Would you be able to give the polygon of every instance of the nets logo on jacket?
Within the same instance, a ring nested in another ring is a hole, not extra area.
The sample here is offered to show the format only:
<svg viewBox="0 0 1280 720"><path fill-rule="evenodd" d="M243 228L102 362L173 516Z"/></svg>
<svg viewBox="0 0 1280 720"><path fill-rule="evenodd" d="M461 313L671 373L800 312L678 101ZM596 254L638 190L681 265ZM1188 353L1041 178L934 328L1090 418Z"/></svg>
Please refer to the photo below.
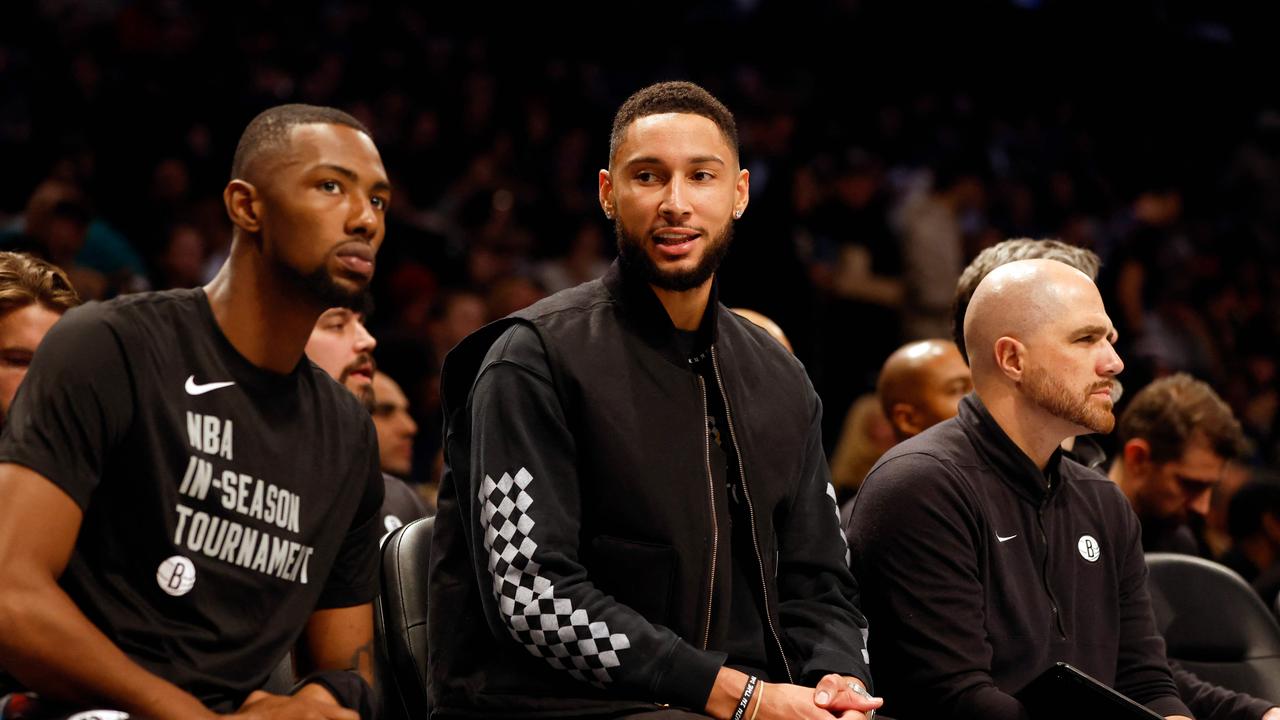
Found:
<svg viewBox="0 0 1280 720"><path fill-rule="evenodd" d="M1080 537L1077 547L1080 554L1085 560L1091 563L1097 562L1100 557L1100 546L1097 540L1091 535L1085 534Z"/></svg>

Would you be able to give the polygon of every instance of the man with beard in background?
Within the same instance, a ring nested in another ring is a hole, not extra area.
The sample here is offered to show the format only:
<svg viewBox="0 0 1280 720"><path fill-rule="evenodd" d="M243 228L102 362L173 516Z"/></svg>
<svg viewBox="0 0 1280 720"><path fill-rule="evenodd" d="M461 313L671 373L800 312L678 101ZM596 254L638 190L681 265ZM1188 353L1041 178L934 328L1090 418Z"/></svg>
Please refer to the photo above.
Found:
<svg viewBox="0 0 1280 720"><path fill-rule="evenodd" d="M367 295L363 295L352 304L361 309L338 307L328 309L318 318L305 347L306 355L320 368L353 393L372 414L375 409L374 385L375 365L372 354L377 343L364 324L367 309L372 303ZM380 513L384 530L387 534L411 521L429 515L428 509L415 492L402 480L387 473L383 468L384 498Z"/></svg>
<svg viewBox="0 0 1280 720"><path fill-rule="evenodd" d="M1124 368L1113 347L1115 331L1094 285L1085 273L1053 260L1022 260L999 266L980 281L963 322L975 392L962 400L959 415L897 445L884 456L865 481L848 524L850 548L872 633L871 646L888 712L897 718L1024 718L1026 710L1012 694L1056 662L1065 661L1166 717L1190 717L1175 688L1150 605L1138 520L1114 482L1064 456L1060 444L1068 436L1112 430L1114 377Z"/></svg>

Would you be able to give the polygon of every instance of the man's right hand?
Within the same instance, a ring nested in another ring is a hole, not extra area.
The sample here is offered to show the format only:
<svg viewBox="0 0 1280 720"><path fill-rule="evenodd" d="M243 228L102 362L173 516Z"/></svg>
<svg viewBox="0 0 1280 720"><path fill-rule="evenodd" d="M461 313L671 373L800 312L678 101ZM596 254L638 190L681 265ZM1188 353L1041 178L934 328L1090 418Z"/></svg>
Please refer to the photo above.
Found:
<svg viewBox="0 0 1280 720"><path fill-rule="evenodd" d="M275 695L262 691L255 691L249 695L243 704L234 714L226 716L243 720L360 720L359 714L354 711L323 700L318 700L305 694L286 696Z"/></svg>

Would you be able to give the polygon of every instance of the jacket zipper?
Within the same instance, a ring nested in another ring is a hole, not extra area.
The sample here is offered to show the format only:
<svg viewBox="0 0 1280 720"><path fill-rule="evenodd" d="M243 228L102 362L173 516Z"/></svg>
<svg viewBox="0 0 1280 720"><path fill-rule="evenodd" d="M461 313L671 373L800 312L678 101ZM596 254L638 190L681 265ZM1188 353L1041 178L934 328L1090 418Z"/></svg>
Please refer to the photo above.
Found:
<svg viewBox="0 0 1280 720"><path fill-rule="evenodd" d="M703 415L701 422L703 430L706 474L708 479L711 523L712 529L711 568L707 604L706 622L702 644L702 650L707 649L709 642L709 636L712 620L718 544L718 525L716 517L715 494L715 484L710 459L710 440L706 425L709 410L705 383L701 376L695 374L701 391L700 395L702 403Z"/></svg>
<svg viewBox="0 0 1280 720"><path fill-rule="evenodd" d="M762 595L765 606L765 616L766 622L782 660L788 683L795 683L779 636L772 621L772 615L769 605L769 600L762 556L759 546L753 507L745 477L744 460L737 439L732 414L719 367L716 347L713 343L710 349L713 368L724 406L729 428L729 434L738 462L742 490L747 503L752 539L760 575Z"/></svg>
<svg viewBox="0 0 1280 720"><path fill-rule="evenodd" d="M1044 557L1042 565L1042 578L1045 590L1050 600L1052 613L1059 633L1062 639L1067 639L1059 608L1049 582L1049 548L1047 534L1044 527L1044 518L1043 513L1047 500L1040 504L1037 514L1040 535L1044 549Z"/></svg>

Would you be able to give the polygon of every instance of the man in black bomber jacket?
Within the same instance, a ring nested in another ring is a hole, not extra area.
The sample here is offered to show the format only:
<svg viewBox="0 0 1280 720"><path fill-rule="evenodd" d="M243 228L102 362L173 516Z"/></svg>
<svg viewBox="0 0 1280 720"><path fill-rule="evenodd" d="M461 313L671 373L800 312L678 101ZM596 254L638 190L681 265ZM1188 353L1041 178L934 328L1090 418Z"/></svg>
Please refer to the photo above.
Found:
<svg viewBox="0 0 1280 720"><path fill-rule="evenodd" d="M1028 714L1013 694L1058 660L1068 662L1166 717L1190 717L1177 693L1149 602L1138 520L1114 482L1064 456L1059 444L1070 435L1111 431L1114 377L1124 367L1113 348L1115 333L1095 286L1085 274L1055 260L1016 261L996 268L981 282L965 316L965 341L969 349L975 392L962 399L959 414L894 447L874 466L857 497L847 528L856 576L866 589L863 606L876 631L871 638L887 712L899 719L932 718L1024 720Z"/></svg>
<svg viewBox="0 0 1280 720"><path fill-rule="evenodd" d="M714 274L748 200L748 172L740 169L734 120L724 106L695 84L664 83L641 90L624 103L614 121L609 169L600 172L600 204L617 225L620 257L605 278L562 292L468 337L449 355L442 375L447 470L442 484L431 565L428 672L434 716L788 718L864 718L880 701L871 697L856 586L849 571L820 440L821 406L801 366L764 331L730 313L716 299Z"/></svg>

